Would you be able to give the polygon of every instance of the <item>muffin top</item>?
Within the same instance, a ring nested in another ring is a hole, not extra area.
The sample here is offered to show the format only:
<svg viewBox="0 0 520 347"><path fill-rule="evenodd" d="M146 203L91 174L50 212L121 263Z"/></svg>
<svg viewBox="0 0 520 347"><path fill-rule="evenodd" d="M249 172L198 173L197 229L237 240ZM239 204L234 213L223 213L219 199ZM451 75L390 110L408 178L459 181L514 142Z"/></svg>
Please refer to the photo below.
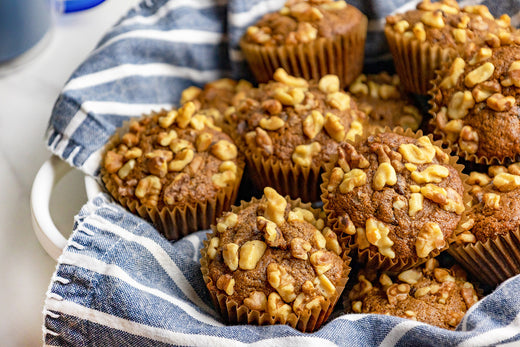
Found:
<svg viewBox="0 0 520 347"><path fill-rule="evenodd" d="M197 112L213 117L217 125L221 125L223 122L224 115L229 108L236 106L241 99L244 98L246 92L252 88L252 84L245 80L236 81L228 78L223 78L205 84L202 89L195 86L191 86L182 91L180 103L182 105L190 101L193 102L196 108Z"/></svg>
<svg viewBox="0 0 520 347"><path fill-rule="evenodd" d="M249 309L268 313L284 322L291 312L299 316L304 312L334 304L338 296L337 286L344 286L350 269L340 256L343 253L334 233L324 225L323 213L318 210L310 208L310 204L305 204L281 196L273 189L267 186L264 190L264 196L259 200L254 199L248 203L244 202L219 218L206 246L209 282L208 289L225 295L239 306L244 305Z"/></svg>
<svg viewBox="0 0 520 347"><path fill-rule="evenodd" d="M413 102L401 86L398 76L383 72L376 75L369 75L361 74L356 79L349 87L349 91L353 96L360 110L364 112L368 117L368 131L378 128L382 129L387 126L393 128L397 126L401 126L405 129L409 128L415 131L419 128L422 120L422 116L420 112L413 104Z"/></svg>
<svg viewBox="0 0 520 347"><path fill-rule="evenodd" d="M238 106L235 113L228 118L236 130L237 144L245 152L250 151L265 158L276 160L288 165L297 165L302 167L321 166L336 155L338 143L362 134L366 115L358 109L350 95L340 90L338 77L334 75L326 75L316 82L290 76L281 68L274 73L274 80L250 90Z"/></svg>
<svg viewBox="0 0 520 347"><path fill-rule="evenodd" d="M289 0L281 10L264 15L255 25L248 28L243 38L244 42L266 46L293 45L310 42L321 37L328 38L338 35L345 34L357 26L362 22L364 16L359 10L342 0L338 1L328 0Z"/></svg>
<svg viewBox="0 0 520 347"><path fill-rule="evenodd" d="M511 165L507 168L503 166L491 166L488 171L488 174L477 172L471 172L467 182L472 186L470 193L473 199L471 207L468 212L468 221L462 226L465 231L457 236L457 242L464 244L478 241L482 242L520 230L520 163L516 163Z"/></svg>
<svg viewBox="0 0 520 347"><path fill-rule="evenodd" d="M513 30L510 23L511 19L506 13L498 19L494 18L485 5L478 5L466 6L461 9L455 0L443 0L433 3L429 0L424 0L417 5L417 9L406 12L402 14L391 15L386 18L386 30L392 30L396 33L404 35L422 42L426 42L452 48L460 52L472 52L484 42L494 42L498 40L507 40Z"/></svg>
<svg viewBox="0 0 520 347"><path fill-rule="evenodd" d="M448 240L457 226L465 209L463 201L464 187L459 171L451 165L449 156L426 136L415 138L390 132L369 136L367 140L354 146L347 143L341 145L337 163L329 170L322 186L324 207L329 214L330 223L334 223L334 228L347 247L357 247L359 251L366 249L373 254L379 255L380 259L388 258L387 263L402 262L408 266L422 258L432 257L439 250L448 247Z"/></svg>
<svg viewBox="0 0 520 347"><path fill-rule="evenodd" d="M451 66L446 66L439 74L432 92L434 107L434 118L435 132L443 137L445 142L452 146L454 150L467 156L473 155L479 158L486 157L490 163L493 158L501 163L507 158L515 159L520 153L520 120L518 116L520 109L518 105L520 97L517 91L520 86L520 45L515 43L507 44L498 44L495 48L486 45L465 60L459 57L454 60Z"/></svg>
<svg viewBox="0 0 520 347"><path fill-rule="evenodd" d="M163 111L130 122L129 129L122 137L116 134L103 159L102 176L105 184L115 185L117 189L109 190L118 200L123 199L134 200L145 207L161 209L165 207L182 206L212 199L222 190L234 187L240 180L244 164L237 154L237 149L231 138L214 125L212 118L195 113L195 104L188 102L178 110Z"/></svg>
<svg viewBox="0 0 520 347"><path fill-rule="evenodd" d="M366 313L387 314L419 321L447 329L453 330L459 323L468 309L478 301L479 297L472 283L467 281L466 274L457 264L449 269L439 267L438 261L432 257L422 266L404 271L395 276L386 273L364 272L358 276L358 281L349 293L350 307L350 312L359 313Z"/></svg>

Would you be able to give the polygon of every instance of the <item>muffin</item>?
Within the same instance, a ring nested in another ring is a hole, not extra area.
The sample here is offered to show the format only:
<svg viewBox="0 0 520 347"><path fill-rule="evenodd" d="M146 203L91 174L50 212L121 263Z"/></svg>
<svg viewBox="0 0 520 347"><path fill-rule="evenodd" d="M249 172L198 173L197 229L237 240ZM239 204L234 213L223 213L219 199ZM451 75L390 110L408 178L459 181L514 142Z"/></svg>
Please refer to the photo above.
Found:
<svg viewBox="0 0 520 347"><path fill-rule="evenodd" d="M277 68L282 67L292 75L308 79L318 79L327 74L334 74L339 76L342 88L349 84L362 72L367 25L367 18L358 10L344 1L318 0L289 0L282 9L277 12L266 14L254 25L249 27L240 41L240 46L249 65L251 70L258 82L268 82Z"/></svg>
<svg viewBox="0 0 520 347"><path fill-rule="evenodd" d="M245 93L252 88L252 84L245 80L236 81L228 78L222 78L205 84L203 88L195 86L191 86L185 89L181 94L180 104L183 105L189 101L193 102L198 112L202 112L208 116L213 117L216 125L221 126L223 125L224 116L226 112L230 112L229 109L237 105L240 100L244 98Z"/></svg>
<svg viewBox="0 0 520 347"><path fill-rule="evenodd" d="M469 217L457 237L457 242L451 245L449 252L469 271L482 282L492 285L497 285L508 278L520 273L520 163L514 163L507 168L502 166L490 166L488 175L473 171L468 178L468 183L472 185L471 194L473 198L471 207L467 213Z"/></svg>
<svg viewBox="0 0 520 347"><path fill-rule="evenodd" d="M447 65L439 74L432 91L431 112L433 116L434 132L448 146L458 155L471 162L490 164L495 163L505 163L509 161L518 161L520 157L520 120L518 116L520 95L517 90L520 85L520 45L513 43L508 44L497 41L493 47L486 45L465 60L459 57L455 59L451 65Z"/></svg>
<svg viewBox="0 0 520 347"><path fill-rule="evenodd" d="M425 95L432 86L430 82L435 76L435 70L439 69L443 63L448 63L457 56L465 56L477 50L484 42L500 40L502 38L507 38L514 29L510 25L510 16L504 15L496 20L485 5L467 6L461 9L455 0L443 0L433 3L429 0L424 0L417 5L417 9L406 12L402 14L391 15L386 18L385 32L390 50L393 56L396 69L405 89L410 92Z"/></svg>
<svg viewBox="0 0 520 347"><path fill-rule="evenodd" d="M424 262L428 259L436 256L453 242L453 234L465 210L463 177L461 173L462 166L456 164L456 157L450 157L427 136L416 135L410 131L404 133L397 129L393 132L389 131L370 136L365 140L354 145L347 143L342 144L338 151L338 160L328 168L322 185L324 208L328 215L328 222L338 235L343 247L356 249L358 261L369 268L393 271L400 271Z"/></svg>
<svg viewBox="0 0 520 347"><path fill-rule="evenodd" d="M236 112L227 119L235 130L235 139L238 147L244 153L253 182L261 189L267 186L273 187L283 195L289 195L293 198L300 198L304 201L319 201L319 194L320 175L326 163L337 155L338 144L347 138L353 140L355 136L363 134L365 114L358 110L351 97L346 93L340 90L338 76L326 75L318 81L309 81L288 75L283 69L278 69L273 76L274 80L251 90L237 107Z"/></svg>
<svg viewBox="0 0 520 347"><path fill-rule="evenodd" d="M446 329L454 330L470 307L479 300L479 296L473 284L467 281L466 274L459 266L455 265L449 269L445 268L440 268L437 260L432 258L427 261L424 265L401 272L397 276L385 273L365 272L359 275L357 282L349 293L349 301L348 312L357 313L370 313L390 315L414 320L437 326Z"/></svg>
<svg viewBox="0 0 520 347"><path fill-rule="evenodd" d="M342 291L348 278L350 260L341 248L334 233L325 224L321 211L310 208L310 204L303 204L298 200L284 198L271 188L266 186L262 199L244 202L219 218L204 244L201 261L201 269L205 283L216 307L227 322L232 324L243 323L262 325L287 324L304 332L312 331L319 328L330 314Z"/></svg>
<svg viewBox="0 0 520 347"><path fill-rule="evenodd" d="M371 132L377 128L382 129L386 127L392 128L399 126L405 129L409 128L414 131L418 130L422 120L422 116L419 110L414 105L412 100L405 92L402 87L398 76L383 72L376 75L367 75L363 74L359 75L349 87L349 91L352 95L357 104L359 109L366 113L368 121L368 132Z"/></svg>
<svg viewBox="0 0 520 347"><path fill-rule="evenodd" d="M208 228L222 212L228 210L234 202L244 168L244 160L237 154L237 149L231 138L213 124L213 119L200 114L195 114L195 106L191 101L177 110L163 111L146 116L138 120L133 120L112 137L106 147L102 163L101 176L106 188L113 198L126 208L151 222L167 239L174 240L195 231Z"/></svg>

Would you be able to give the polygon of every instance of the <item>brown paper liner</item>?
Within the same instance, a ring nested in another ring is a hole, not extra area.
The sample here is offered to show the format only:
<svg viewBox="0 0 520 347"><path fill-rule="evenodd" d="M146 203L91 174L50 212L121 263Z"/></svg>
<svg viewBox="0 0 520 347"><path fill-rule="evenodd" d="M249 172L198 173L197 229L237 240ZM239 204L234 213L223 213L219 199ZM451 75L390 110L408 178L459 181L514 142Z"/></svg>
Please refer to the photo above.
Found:
<svg viewBox="0 0 520 347"><path fill-rule="evenodd" d="M201 230L208 229L223 212L228 211L236 199L245 165L243 158L239 155L237 162L237 177L233 186L229 186L219 191L214 198L190 204L183 202L179 202L172 206L166 206L161 209L143 206L137 199L133 199L126 197L121 197L118 193L118 185L111 179L109 174L104 170L102 164L101 177L106 189L114 199L131 212L138 215L143 218L152 223L155 228L169 240L177 240L191 233ZM121 135L128 132L130 121L126 121L116 132L105 146L102 157L103 159L107 151L115 147L118 143Z"/></svg>
<svg viewBox="0 0 520 347"><path fill-rule="evenodd" d="M363 70L364 50L367 28L367 19L364 15L360 24L347 33L329 38L318 38L312 42L293 45L285 45L274 47L248 43L243 38L240 42L240 46L252 72L259 83L270 81L276 69L282 67L292 76L303 77L308 80L312 79L317 80L328 73L338 75L342 88L350 84Z"/></svg>
<svg viewBox="0 0 520 347"><path fill-rule="evenodd" d="M474 244L461 245L456 243L451 245L448 252L477 279L482 282L495 286L509 278L514 276L520 273L520 230L505 235L496 237L495 239L490 239L485 242L478 241Z"/></svg>
<svg viewBox="0 0 520 347"><path fill-rule="evenodd" d="M336 163L327 164L326 172L322 176L323 182L320 187L322 192L321 199L323 202L323 209L327 213L328 225L336 232L339 241L343 249L353 250L354 254L350 255L367 268L375 269L383 271L398 272L417 266L438 255L449 248L452 243L456 241L456 234L457 228L452 232L451 236L446 239L446 245L442 248L431 251L428 257L422 258L415 257L411 259L405 259L397 257L393 259L384 256L377 251L373 250L371 246L362 250L358 249L356 245L356 234L350 235L344 232L345 226L341 223L339 219L333 216L334 212L330 206L330 201L328 198L328 192L326 188L328 184L331 171L334 167ZM463 204L467 207L472 198L469 194L470 187L466 182L468 176L463 173L464 166L457 163L458 157L450 155L449 150L443 148L443 151L449 155L449 164L458 171L464 186ZM376 129L375 134L392 131L397 134L410 137L417 139L423 136L422 130L414 132L410 129L405 130L399 126L393 129L387 127L384 129ZM432 134L427 134L432 144L440 147L440 141L434 141ZM468 218L467 214L463 213L458 224L459 225L463 224ZM354 143L357 145L365 139L358 137Z"/></svg>
<svg viewBox="0 0 520 347"><path fill-rule="evenodd" d="M250 309L245 305L241 305L228 297L225 293L218 289L209 275L209 262L207 256L207 249L209 245L209 240L218 234L215 225L211 225L212 232L206 234L206 240L203 241L204 246L201 250L201 270L204 281L209 292L215 307L228 324L245 324L264 325L285 324L290 326L303 332L311 332L319 329L331 314L345 287L351 269L349 266L351 259L348 255L348 251L342 252L342 258L347 268L344 273L344 278L341 278L335 286L337 294L322 304L321 308L315 308L310 311L305 311L299 316L292 311L285 321L278 317L273 317L269 313ZM286 198L292 207L298 207L311 210L314 213L319 210L311 208L311 203L302 203L300 199L292 200ZM259 199L253 198L250 202L242 201L240 205L231 207L231 211L235 213L240 210L244 209L253 204L258 203Z"/></svg>
<svg viewBox="0 0 520 347"><path fill-rule="evenodd" d="M428 92L429 98L428 103L430 107L428 112L432 117L429 123L430 127L433 131L434 136L442 142L443 146L449 148L453 154L470 163L488 165L507 165L515 162L520 161L520 154L517 154L513 157L509 157L499 158L495 156L489 158L485 156L481 156L461 150L457 142L453 142L447 138L447 134L438 127L436 122L437 114L443 105L438 105L435 101L435 95L439 89L439 85L445 76L441 73L448 70L451 65L450 61L443 63L443 64L432 83L432 87Z"/></svg>
<svg viewBox="0 0 520 347"><path fill-rule="evenodd" d="M426 95L431 88L430 82L435 78L435 71L441 67L442 63L446 62L450 62L456 53L455 49L425 42L421 42L412 37L404 37L404 35L397 33L390 27L386 26L384 30L394 62L396 70L401 82L406 90L412 93Z"/></svg>

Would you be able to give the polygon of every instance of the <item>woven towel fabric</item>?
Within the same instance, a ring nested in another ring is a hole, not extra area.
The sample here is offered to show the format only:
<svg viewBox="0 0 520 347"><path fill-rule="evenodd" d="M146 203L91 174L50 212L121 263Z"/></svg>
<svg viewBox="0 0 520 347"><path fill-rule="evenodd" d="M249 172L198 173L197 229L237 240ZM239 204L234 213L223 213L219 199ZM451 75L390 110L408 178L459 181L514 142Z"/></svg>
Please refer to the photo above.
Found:
<svg viewBox="0 0 520 347"><path fill-rule="evenodd" d="M311 334L303 334L287 326L225 326L213 309L203 282L198 261L204 232L199 232L174 243L168 242L147 223L114 204L107 196L101 195L86 204L77 217L73 232L51 281L44 309L44 337L46 345L93 345L106 346L129 345L149 346L174 345L348 345L395 345L406 346L429 345L492 345L520 341L520 297L514 293L520 291L520 276L509 280L471 309L455 332L393 317L372 315L343 315L339 307L320 330ZM58 98L51 117L47 134L47 145L52 152L87 174L96 176L99 170L100 150L115 129L126 119L177 104L182 89L193 84L200 85L220 77L251 78L238 48L238 42L245 29L265 13L279 9L284 0L147 0L127 13L103 38L95 49L72 75ZM366 49L368 63L389 58L381 31L385 15L413 8L418 1L394 0L355 0L351 2L371 18ZM494 14L509 13L515 23L519 21L520 0L486 1L472 0L463 3L482 3L490 7Z"/></svg>
<svg viewBox="0 0 520 347"><path fill-rule="evenodd" d="M328 323L316 332L304 334L286 325L266 326L225 326L214 309L200 272L200 249L206 232L201 231L174 243L168 242L143 220L128 213L101 194L85 205L76 218L73 235L59 261L59 265L53 277L45 303L45 344L50 345L81 346L153 346L170 345L226 346L252 344L264 346L288 346L321 345L365 346L386 345L409 346L483 346L520 341L520 298L517 294L520 287L520 275L510 279L470 309L456 331L450 331L410 320L382 315L344 314L337 308Z"/></svg>

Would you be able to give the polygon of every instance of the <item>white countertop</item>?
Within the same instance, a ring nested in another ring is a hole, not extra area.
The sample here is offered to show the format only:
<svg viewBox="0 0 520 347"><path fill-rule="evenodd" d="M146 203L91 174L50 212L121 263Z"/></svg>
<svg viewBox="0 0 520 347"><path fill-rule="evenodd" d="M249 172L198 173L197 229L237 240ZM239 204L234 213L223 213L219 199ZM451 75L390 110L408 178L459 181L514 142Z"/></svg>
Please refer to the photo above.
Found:
<svg viewBox="0 0 520 347"><path fill-rule="evenodd" d="M84 59L109 27L132 6L139 0L109 0L95 8L79 13L58 16L49 42L39 54L25 65L5 76L0 76L0 176L4 182L0 202L0 338L2 346L36 346L42 344L42 311L46 291L56 264L40 246L31 226L29 199L32 183L38 169L52 154L45 148L44 135L53 105L62 87L72 72ZM74 217L86 200L82 177L76 170L64 178L55 191L51 203L51 213L59 229L70 233Z"/></svg>

